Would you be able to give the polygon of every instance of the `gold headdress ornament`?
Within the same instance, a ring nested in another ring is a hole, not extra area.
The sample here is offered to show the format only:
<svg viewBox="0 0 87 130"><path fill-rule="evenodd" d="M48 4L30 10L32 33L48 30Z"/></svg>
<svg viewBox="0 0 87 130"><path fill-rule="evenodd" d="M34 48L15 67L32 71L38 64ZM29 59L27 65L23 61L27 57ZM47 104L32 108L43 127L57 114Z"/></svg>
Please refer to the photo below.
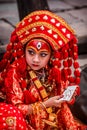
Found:
<svg viewBox="0 0 87 130"><path fill-rule="evenodd" d="M43 10L41 11L36 11L25 17L17 26L16 32L18 37L22 44L24 44L33 38L37 38L39 37L44 39L50 43L55 50L57 50L64 46L66 44L75 37L74 36L73 34L74 32L72 29L61 17L57 16L51 12L47 11L43 11Z"/></svg>

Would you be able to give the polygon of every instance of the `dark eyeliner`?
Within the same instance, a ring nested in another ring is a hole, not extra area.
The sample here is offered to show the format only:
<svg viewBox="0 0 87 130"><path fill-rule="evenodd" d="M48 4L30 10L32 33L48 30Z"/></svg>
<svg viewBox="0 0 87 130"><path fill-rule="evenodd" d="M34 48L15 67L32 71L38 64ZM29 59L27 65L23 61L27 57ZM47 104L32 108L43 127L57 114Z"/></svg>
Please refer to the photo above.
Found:
<svg viewBox="0 0 87 130"><path fill-rule="evenodd" d="M31 55L35 54L34 50L30 49L28 51L30 55Z"/></svg>

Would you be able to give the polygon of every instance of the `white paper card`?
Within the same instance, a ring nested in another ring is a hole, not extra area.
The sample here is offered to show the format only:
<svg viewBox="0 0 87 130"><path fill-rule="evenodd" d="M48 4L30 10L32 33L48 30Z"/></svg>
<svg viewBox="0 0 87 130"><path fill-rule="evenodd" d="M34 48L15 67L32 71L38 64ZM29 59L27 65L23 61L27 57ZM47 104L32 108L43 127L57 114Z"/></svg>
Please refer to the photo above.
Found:
<svg viewBox="0 0 87 130"><path fill-rule="evenodd" d="M75 85L73 86L68 86L66 90L64 91L63 96L63 97L58 100L62 101L60 100L69 101L70 101L75 91L77 86Z"/></svg>

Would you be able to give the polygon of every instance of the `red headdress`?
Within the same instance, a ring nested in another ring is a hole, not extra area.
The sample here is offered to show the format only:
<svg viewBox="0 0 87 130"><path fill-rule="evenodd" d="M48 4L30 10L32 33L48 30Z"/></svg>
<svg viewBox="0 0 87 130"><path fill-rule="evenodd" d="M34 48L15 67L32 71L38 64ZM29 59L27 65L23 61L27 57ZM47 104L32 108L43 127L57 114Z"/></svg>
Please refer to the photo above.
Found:
<svg viewBox="0 0 87 130"><path fill-rule="evenodd" d="M4 68L8 68L9 64L13 62L12 61L24 56L24 52L23 47L27 42L35 38L41 38L48 42L54 52L53 56L51 59L52 68L50 72L50 79L53 79L60 83L61 80L66 81L68 81L68 84L79 84L80 80L80 79L79 65L77 61L78 57L78 53L77 40L74 34L74 32L72 28L59 16L56 15L51 12L43 10L39 11L37 11L33 12L24 18L16 27L15 31L12 33L10 43L7 47L7 51L4 56L4 58L1 62L2 66L2 70L4 69L3 74L4 75L5 70Z"/></svg>

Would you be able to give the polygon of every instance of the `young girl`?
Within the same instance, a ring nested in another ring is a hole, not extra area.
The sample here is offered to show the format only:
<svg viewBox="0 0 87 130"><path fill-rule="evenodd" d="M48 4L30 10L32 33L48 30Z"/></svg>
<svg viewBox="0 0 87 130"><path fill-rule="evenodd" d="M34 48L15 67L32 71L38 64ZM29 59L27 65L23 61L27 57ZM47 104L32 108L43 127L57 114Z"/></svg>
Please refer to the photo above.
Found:
<svg viewBox="0 0 87 130"><path fill-rule="evenodd" d="M75 101L75 96L79 94L79 88L78 84L80 83L80 76L79 65L77 60L78 58L78 54L77 41L73 31L71 28L61 17L57 16L51 12L43 10L39 11L35 11L27 16L19 23L14 31L11 36L10 42L7 47L7 51L4 56L0 64L1 76L1 85L3 90L3 87L6 95L6 99L5 102L12 105L17 107L20 111L24 117L26 123L27 123L26 127L30 130L78 130L85 130L87 127L75 119L74 118L68 106ZM59 100L63 97L63 93L68 86L73 86L76 85L77 87L75 91L71 100L69 101L63 100Z"/></svg>

